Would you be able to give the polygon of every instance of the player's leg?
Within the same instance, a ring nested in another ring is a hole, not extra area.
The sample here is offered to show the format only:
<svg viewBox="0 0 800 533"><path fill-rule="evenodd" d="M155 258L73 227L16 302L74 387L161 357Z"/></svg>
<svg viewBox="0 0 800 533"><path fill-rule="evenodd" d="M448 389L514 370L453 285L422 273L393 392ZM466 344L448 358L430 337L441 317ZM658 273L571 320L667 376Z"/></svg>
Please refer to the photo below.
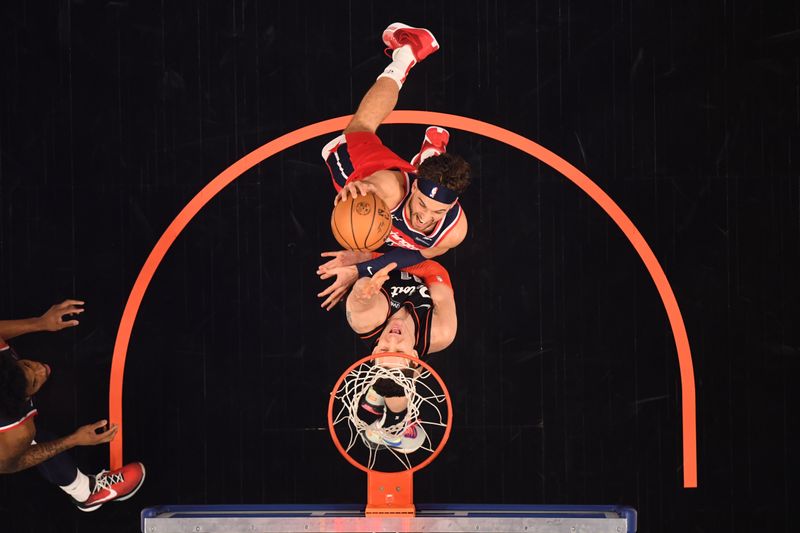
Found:
<svg viewBox="0 0 800 533"><path fill-rule="evenodd" d="M142 463L132 463L112 472L104 471L96 475L88 475L80 471L69 453L65 452L57 455L37 465L37 469L44 478L64 491L81 511L94 511L104 503L114 500L121 501L130 497L136 492L143 482L145 473ZM37 429L37 437L43 443L56 438L39 425Z"/></svg>
<svg viewBox="0 0 800 533"><path fill-rule="evenodd" d="M367 424L373 423L383 416L385 409L385 398L376 392L372 386L366 391L358 403L357 414L358 418Z"/></svg>
<svg viewBox="0 0 800 533"><path fill-rule="evenodd" d="M386 398L386 416L382 426L387 429L393 426L401 428L399 432L387 432L383 434L383 444L396 450L401 453L407 454L412 453L421 447L427 437L426 433L423 428L416 419L410 420L407 424L403 424L408 414L408 397ZM394 403L389 401L394 399Z"/></svg>
<svg viewBox="0 0 800 533"><path fill-rule="evenodd" d="M350 122L343 133L366 132L375 133L378 127L393 109L397 103L400 88L396 82L389 78L381 75L367 92Z"/></svg>
<svg viewBox="0 0 800 533"><path fill-rule="evenodd" d="M394 420L385 425L391 425L400 421L403 418L399 415L404 413L408 406L408 399L404 394L403 396L391 397L385 397L385 404L389 411L393 413Z"/></svg>
<svg viewBox="0 0 800 533"><path fill-rule="evenodd" d="M41 463L36 467L39 472L46 480L60 488L76 501L85 501L91 493L92 485L91 478L79 470L70 455L66 452L57 455L48 460ZM39 427L37 431L37 437L43 443L54 439Z"/></svg>
<svg viewBox="0 0 800 533"><path fill-rule="evenodd" d="M392 50L392 60L363 98L352 120L345 130L345 133L360 132L364 131L374 133L382 122L396 106L399 92L411 68L439 48L435 38L430 31L422 28L413 28L400 23L396 23L389 26L383 33L383 38L388 50Z"/></svg>

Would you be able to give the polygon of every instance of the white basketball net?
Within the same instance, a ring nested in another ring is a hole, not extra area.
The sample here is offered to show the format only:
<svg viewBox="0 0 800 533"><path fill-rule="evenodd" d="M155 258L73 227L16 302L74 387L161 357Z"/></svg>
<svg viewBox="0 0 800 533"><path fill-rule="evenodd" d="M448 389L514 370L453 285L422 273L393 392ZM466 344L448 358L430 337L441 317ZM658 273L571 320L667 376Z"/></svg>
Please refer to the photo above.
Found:
<svg viewBox="0 0 800 533"><path fill-rule="evenodd" d="M346 375L335 395L341 406L333 419L334 428L346 421L349 432L349 441L346 446L347 453L356 445L366 446L369 450L369 460L366 468L373 468L377 457L377 453L384 450L390 451L407 470L413 467L409 455L397 451L391 445L375 444L374 440L396 440L413 424L424 426L435 426L446 428L447 424L442 416L441 405L447 401L443 392L435 392L425 381L430 378L438 384L429 371L420 366L416 375L409 378L401 372L402 368L380 366L368 361L360 365ZM402 387L408 400L407 414L403 420L391 426L382 427L382 418L377 423L369 424L359 418L357 414L359 405L363 395L381 378L390 379ZM432 454L434 449L428 432L425 432L424 443L418 448ZM426 405L432 407L432 411L424 408L426 413L435 412L432 420L424 420L420 418L420 408ZM367 431L372 438L367 442Z"/></svg>

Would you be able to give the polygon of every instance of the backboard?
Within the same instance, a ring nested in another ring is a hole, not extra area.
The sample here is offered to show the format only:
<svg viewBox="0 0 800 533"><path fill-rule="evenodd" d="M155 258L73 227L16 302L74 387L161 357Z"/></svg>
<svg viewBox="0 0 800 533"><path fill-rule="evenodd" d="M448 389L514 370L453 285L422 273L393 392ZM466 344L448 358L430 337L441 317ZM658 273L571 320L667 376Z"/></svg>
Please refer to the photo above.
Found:
<svg viewBox="0 0 800 533"><path fill-rule="evenodd" d="M636 511L631 508L618 506L474 505L442 505L416 504L416 517L365 517L363 504L343 505L247 505L231 506L219 505L207 506L169 505L143 509L141 523L142 533L257 533L362 532L405 532L552 533L636 533Z"/></svg>

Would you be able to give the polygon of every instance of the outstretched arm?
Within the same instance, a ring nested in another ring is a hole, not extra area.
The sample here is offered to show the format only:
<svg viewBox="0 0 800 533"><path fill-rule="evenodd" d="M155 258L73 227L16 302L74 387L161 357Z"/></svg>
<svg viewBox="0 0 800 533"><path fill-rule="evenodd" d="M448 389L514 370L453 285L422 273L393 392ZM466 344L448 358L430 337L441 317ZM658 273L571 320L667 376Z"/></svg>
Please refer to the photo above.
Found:
<svg viewBox="0 0 800 533"><path fill-rule="evenodd" d="M335 277L336 281L316 296L325 298L320 307L330 310L344 297L350 287L360 278L372 275L391 263L396 264L396 269L403 269L420 263L429 258L436 257L455 247L462 242L467 233L468 227L466 216L462 212L462 216L454 228L441 242L437 247L428 248L420 250L409 250L399 247L374 259L370 259L370 252L339 251L335 252L324 252L322 257L334 257L318 268L317 273L322 280Z"/></svg>
<svg viewBox="0 0 800 533"><path fill-rule="evenodd" d="M332 309L344 296L349 288L359 280L372 277L390 265L400 269L420 263L425 259L418 251L398 248L370 261L371 253L350 251L324 252L321 256L334 258L319 267L316 273L324 280L336 276L336 281L323 291L319 293L317 297L327 297L320 306L328 310Z"/></svg>
<svg viewBox="0 0 800 533"><path fill-rule="evenodd" d="M355 265L359 276L371 276L376 272L383 268L390 263L394 263L399 270L409 266L415 265L425 260L425 257L417 250L409 250L401 248L396 248L374 259L359 263Z"/></svg>
<svg viewBox="0 0 800 533"><path fill-rule="evenodd" d="M370 275L388 264L392 262L397 264L397 268L401 269L415 265L424 261L441 255L460 244L466 236L468 227L465 215L462 214L461 218L453 229L442 241L438 246L419 250L408 250L399 247L377 258L368 261L362 262L356 265L359 276L365 276Z"/></svg>
<svg viewBox="0 0 800 533"><path fill-rule="evenodd" d="M100 433L95 432L106 425L108 421L104 420L78 428L73 434L47 442L31 444L35 431L33 420L29 421L19 428L5 433L0 433L0 473L14 473L37 465L76 446L94 445L112 441L118 430L118 426L114 425Z"/></svg>
<svg viewBox="0 0 800 533"><path fill-rule="evenodd" d="M361 277L354 285L346 301L346 314L349 325L357 333L365 333L380 325L385 319L389 310L388 300L380 294L380 290L383 284L388 280L390 271L396 268L396 264L389 264L371 277Z"/></svg>
<svg viewBox="0 0 800 533"><path fill-rule="evenodd" d="M0 337L6 339L10 339L24 334L41 331L57 331L69 327L73 327L78 325L79 321L74 319L70 320L64 320L65 315L76 315L81 313L85 310L81 307L84 303L83 301L73 300L66 300L58 304L51 306L49 310L39 317L15 320L0 321Z"/></svg>

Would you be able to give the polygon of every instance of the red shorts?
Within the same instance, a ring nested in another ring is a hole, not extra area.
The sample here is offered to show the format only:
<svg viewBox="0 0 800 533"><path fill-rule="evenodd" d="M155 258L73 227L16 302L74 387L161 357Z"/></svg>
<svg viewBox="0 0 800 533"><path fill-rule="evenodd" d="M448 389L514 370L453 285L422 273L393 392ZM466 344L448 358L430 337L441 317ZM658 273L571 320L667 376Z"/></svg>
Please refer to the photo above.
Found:
<svg viewBox="0 0 800 533"><path fill-rule="evenodd" d="M383 145L379 138L372 132L354 132L341 135L323 147L322 156L329 168L335 189L339 192L346 182L360 180L365 178L381 170L399 170L407 172L415 172L416 168Z"/></svg>
<svg viewBox="0 0 800 533"><path fill-rule="evenodd" d="M433 260L427 259L422 262L411 266L400 269L405 271L422 279L425 285L429 287L436 283L443 283L453 290L452 283L448 272L441 264ZM377 252L372 252L372 260L384 254Z"/></svg>

